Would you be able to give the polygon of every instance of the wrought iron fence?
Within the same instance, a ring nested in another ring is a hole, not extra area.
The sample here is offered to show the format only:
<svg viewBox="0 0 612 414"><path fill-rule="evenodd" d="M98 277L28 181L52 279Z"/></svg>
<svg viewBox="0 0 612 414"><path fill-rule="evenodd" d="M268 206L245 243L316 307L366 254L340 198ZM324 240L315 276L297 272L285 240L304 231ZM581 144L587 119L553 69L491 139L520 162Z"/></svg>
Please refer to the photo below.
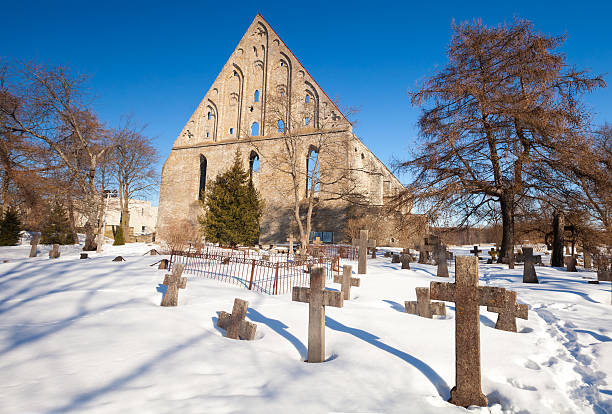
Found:
<svg viewBox="0 0 612 414"><path fill-rule="evenodd" d="M314 256L335 257L339 257L343 259L354 260L358 260L358 254L359 248L355 246L348 245L332 244L324 244L318 245L314 244L310 244L307 249L309 255Z"/></svg>

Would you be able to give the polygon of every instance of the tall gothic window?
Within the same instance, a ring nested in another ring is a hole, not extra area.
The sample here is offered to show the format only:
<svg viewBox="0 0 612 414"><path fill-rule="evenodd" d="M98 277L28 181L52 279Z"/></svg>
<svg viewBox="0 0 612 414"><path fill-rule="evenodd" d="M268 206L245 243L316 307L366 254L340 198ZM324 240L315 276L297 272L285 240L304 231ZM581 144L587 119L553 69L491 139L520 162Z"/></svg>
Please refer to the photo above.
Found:
<svg viewBox="0 0 612 414"><path fill-rule="evenodd" d="M254 172L256 173L260 171L260 164L259 155L254 151L253 150L250 154L249 161L249 172L251 177Z"/></svg>
<svg viewBox="0 0 612 414"><path fill-rule="evenodd" d="M307 191L310 191L314 183L314 191L317 192L319 191L319 184L318 180L320 165L317 168L317 161L319 156L319 152L317 148L311 145L308 152L306 159L307 180L306 187Z"/></svg>
<svg viewBox="0 0 612 414"><path fill-rule="evenodd" d="M259 102L259 90L256 90L254 94L254 102Z"/></svg>
<svg viewBox="0 0 612 414"><path fill-rule="evenodd" d="M254 136L259 136L259 126L258 122L253 122L252 127L251 136L256 137Z"/></svg>
<svg viewBox="0 0 612 414"><path fill-rule="evenodd" d="M207 164L207 160L204 155L200 155L200 171L199 192L198 197L200 200L204 200L204 196L206 181Z"/></svg>

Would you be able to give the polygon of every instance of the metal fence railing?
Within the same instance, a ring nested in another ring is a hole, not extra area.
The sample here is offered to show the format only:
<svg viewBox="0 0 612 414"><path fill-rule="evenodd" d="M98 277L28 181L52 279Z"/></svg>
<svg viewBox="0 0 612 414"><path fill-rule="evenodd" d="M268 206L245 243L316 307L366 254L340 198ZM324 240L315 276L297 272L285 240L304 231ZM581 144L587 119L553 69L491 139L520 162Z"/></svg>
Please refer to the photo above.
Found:
<svg viewBox="0 0 612 414"><path fill-rule="evenodd" d="M309 244L307 250L309 255L315 256L338 257L349 260L357 260L359 248L354 246L349 245L331 244L320 244L322 245Z"/></svg>

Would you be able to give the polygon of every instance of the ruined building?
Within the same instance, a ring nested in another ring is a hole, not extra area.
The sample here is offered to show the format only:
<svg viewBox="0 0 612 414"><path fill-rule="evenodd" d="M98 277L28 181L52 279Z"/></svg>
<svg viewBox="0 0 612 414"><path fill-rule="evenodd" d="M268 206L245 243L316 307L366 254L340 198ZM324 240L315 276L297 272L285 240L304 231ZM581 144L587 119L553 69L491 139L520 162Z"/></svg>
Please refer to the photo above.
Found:
<svg viewBox="0 0 612 414"><path fill-rule="evenodd" d="M294 181L298 196L306 198L308 186L315 185L317 203L313 216L313 232L320 232L323 240L338 242L348 240L347 221L351 215L374 214L381 227L386 226L388 234L378 244L398 244L393 228L395 217L381 216L385 202L404 187L386 167L352 132L352 125L262 16L258 14L253 21L199 105L175 141L170 154L163 167L159 204L158 229L161 239L175 223L187 220L195 225L202 210L199 198L216 175L227 170L231 165L238 148L251 177L266 204L261 225L261 243L285 242L290 232L298 236L294 212ZM307 172L318 168L320 180L314 183L307 178ZM286 161L289 153L298 159L292 164ZM291 165L296 169L291 176Z"/></svg>

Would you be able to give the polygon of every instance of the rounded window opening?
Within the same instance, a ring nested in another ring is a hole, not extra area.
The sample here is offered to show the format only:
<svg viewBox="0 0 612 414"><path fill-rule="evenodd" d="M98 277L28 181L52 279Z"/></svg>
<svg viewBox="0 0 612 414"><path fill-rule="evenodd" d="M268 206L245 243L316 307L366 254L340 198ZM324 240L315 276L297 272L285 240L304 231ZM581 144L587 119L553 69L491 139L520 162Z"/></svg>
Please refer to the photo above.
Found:
<svg viewBox="0 0 612 414"><path fill-rule="evenodd" d="M283 61L281 61L280 64L281 67L284 67L285 66L285 62Z"/></svg>
<svg viewBox="0 0 612 414"><path fill-rule="evenodd" d="M234 131L234 129L232 128L229 129L229 134L232 135Z"/></svg>
<svg viewBox="0 0 612 414"><path fill-rule="evenodd" d="M307 95L305 97L305 103L309 103L310 101L310 97L311 96Z"/></svg>
<svg viewBox="0 0 612 414"><path fill-rule="evenodd" d="M249 165L250 175L252 178L252 174L260 172L260 164L259 155L254 151L252 151L249 157Z"/></svg>
<svg viewBox="0 0 612 414"><path fill-rule="evenodd" d="M254 136L259 136L259 123L254 121L251 127L251 135Z"/></svg>
<svg viewBox="0 0 612 414"><path fill-rule="evenodd" d="M211 112L209 111L207 115L207 119L210 120L211 118Z"/></svg>
<svg viewBox="0 0 612 414"><path fill-rule="evenodd" d="M361 159L363 160L365 158L363 153L361 153Z"/></svg>
<svg viewBox="0 0 612 414"><path fill-rule="evenodd" d="M280 133L284 133L285 130L285 126L283 121L279 119L277 123L277 131Z"/></svg>
<svg viewBox="0 0 612 414"><path fill-rule="evenodd" d="M310 119L309 117L305 117L304 120L304 125L307 126L309 125Z"/></svg>
<svg viewBox="0 0 612 414"><path fill-rule="evenodd" d="M257 89L254 93L254 102L259 102L259 92Z"/></svg>

